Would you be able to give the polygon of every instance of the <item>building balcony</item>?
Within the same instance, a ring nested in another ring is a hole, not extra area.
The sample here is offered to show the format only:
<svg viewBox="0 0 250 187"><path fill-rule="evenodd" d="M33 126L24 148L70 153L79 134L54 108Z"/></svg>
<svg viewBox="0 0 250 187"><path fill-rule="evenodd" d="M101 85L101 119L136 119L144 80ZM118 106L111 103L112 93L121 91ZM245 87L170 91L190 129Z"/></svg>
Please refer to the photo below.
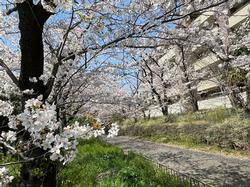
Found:
<svg viewBox="0 0 250 187"><path fill-rule="evenodd" d="M212 78L208 80L202 81L198 84L197 89L198 92L202 92L211 90L217 88L219 86L218 83L217 79L215 77L213 78Z"/></svg>
<svg viewBox="0 0 250 187"><path fill-rule="evenodd" d="M160 58L159 61L160 64L164 64L166 62L164 61L169 61L173 59L175 56L175 52L176 52L174 48L170 48L167 53Z"/></svg>
<svg viewBox="0 0 250 187"><path fill-rule="evenodd" d="M214 12L212 11L207 11L209 12L205 12L195 19L192 24L193 25L201 26L203 24L207 21L210 21L214 14Z"/></svg>
<svg viewBox="0 0 250 187"><path fill-rule="evenodd" d="M229 22L229 27L232 28L236 27L237 26L250 16L250 12L249 14L250 8L250 3L246 4L246 5L242 7L231 16L230 15Z"/></svg>
<svg viewBox="0 0 250 187"><path fill-rule="evenodd" d="M211 54L206 57L202 59L197 61L197 62L194 63L194 67L195 71L197 71L203 69L203 68L213 64L216 63L218 63L220 61L216 56L215 54Z"/></svg>

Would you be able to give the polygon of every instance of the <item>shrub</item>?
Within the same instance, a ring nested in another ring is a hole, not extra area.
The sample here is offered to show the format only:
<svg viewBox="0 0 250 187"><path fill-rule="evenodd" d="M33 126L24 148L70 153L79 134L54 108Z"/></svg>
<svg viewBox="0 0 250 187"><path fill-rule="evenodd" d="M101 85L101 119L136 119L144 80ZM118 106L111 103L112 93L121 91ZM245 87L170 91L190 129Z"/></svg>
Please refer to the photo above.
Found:
<svg viewBox="0 0 250 187"><path fill-rule="evenodd" d="M125 120L126 120L125 116L119 113L114 113L114 115L113 113L109 122L112 123L118 122L120 124Z"/></svg>
<svg viewBox="0 0 250 187"><path fill-rule="evenodd" d="M176 121L179 122L187 122L191 124L192 123L195 121L201 120L204 121L216 123L220 123L224 121L226 119L233 115L233 116L242 115L243 113L243 111L224 108L222 107L218 107L218 108L210 110L203 110L196 112L191 112L183 114L179 114Z"/></svg>
<svg viewBox="0 0 250 187"><path fill-rule="evenodd" d="M226 120L222 123L212 126L206 130L207 135L206 138L207 143L212 145L216 145L220 147L235 149L240 150L245 150L250 149L250 120L246 119L242 119L238 117L234 117Z"/></svg>
<svg viewBox="0 0 250 187"><path fill-rule="evenodd" d="M203 119L210 122L216 123L220 123L224 121L226 119L233 115L236 115L241 112L240 111L236 111L231 109L223 108L220 107L212 110L210 110L208 111L203 113Z"/></svg>

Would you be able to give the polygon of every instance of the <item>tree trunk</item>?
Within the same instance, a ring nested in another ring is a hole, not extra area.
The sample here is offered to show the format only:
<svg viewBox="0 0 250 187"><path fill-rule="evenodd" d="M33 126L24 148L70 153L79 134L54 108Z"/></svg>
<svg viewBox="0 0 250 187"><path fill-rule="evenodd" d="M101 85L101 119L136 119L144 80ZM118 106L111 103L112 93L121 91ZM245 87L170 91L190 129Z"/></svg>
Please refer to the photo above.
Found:
<svg viewBox="0 0 250 187"><path fill-rule="evenodd" d="M165 105L161 107L162 114L165 116L167 116L169 114L168 109L168 105Z"/></svg>
<svg viewBox="0 0 250 187"><path fill-rule="evenodd" d="M165 94L163 99L162 99L160 94L153 88L152 90L154 94L155 94L160 107L163 115L166 116L168 115L168 99L166 95Z"/></svg>
<svg viewBox="0 0 250 187"><path fill-rule="evenodd" d="M44 163L47 161L43 160L36 160L22 165L21 172L21 177L22 181L21 182L20 187L42 187L40 186L49 187L55 187L57 183L56 179L57 173L57 165L50 162L48 163Z"/></svg>
<svg viewBox="0 0 250 187"><path fill-rule="evenodd" d="M198 104L197 93L197 89L193 89L192 86L194 86L194 83L197 87L197 83L194 81L191 82L189 73L188 72L188 66L190 69L190 65L187 64L185 57L184 46L181 45L179 46L181 51L182 59L181 63L180 68L183 73L184 77L183 77L182 81L184 85L187 84L188 93L186 94L184 94L184 99L188 100L187 101L187 106L184 106L184 107L186 111L190 111L195 112L199 110ZM194 69L193 65L191 68Z"/></svg>
<svg viewBox="0 0 250 187"><path fill-rule="evenodd" d="M246 102L245 107L246 105L245 109L246 113L250 115L250 79L247 75L246 93Z"/></svg>
<svg viewBox="0 0 250 187"><path fill-rule="evenodd" d="M240 93L234 92L236 91L231 90L228 96L231 103L232 107L238 109L236 108L241 109L245 108L244 107L244 101L239 94Z"/></svg>
<svg viewBox="0 0 250 187"><path fill-rule="evenodd" d="M46 174L43 181L43 186L46 187L56 187L57 181L56 182L57 174L57 168L56 164L50 164L48 168L46 170Z"/></svg>
<svg viewBox="0 0 250 187"><path fill-rule="evenodd" d="M21 170L21 183L20 187L40 187L42 183L41 179L38 176L32 175L32 169L37 168L35 167L36 165L35 163L36 161L28 163L22 165Z"/></svg>
<svg viewBox="0 0 250 187"><path fill-rule="evenodd" d="M21 57L21 70L19 80L19 85L22 90L30 89L34 89L34 90L36 96L44 93L45 89L43 82L39 80L38 82L34 83L30 82L30 78L34 77L38 79L43 73L44 61L44 56L42 35L43 29L44 24L51 14L44 10L41 4L33 5L32 0L28 0L23 3L17 3L17 9L19 16L19 27L21 35L20 41Z"/></svg>
<svg viewBox="0 0 250 187"><path fill-rule="evenodd" d="M19 17L19 27L21 35L20 41L21 57L21 70L19 80L19 85L21 90L32 89L35 91L32 95L24 95L22 101L23 99L23 105L26 100L37 96L45 93L45 87L42 81L40 80L36 82L31 82L30 79L34 77L38 79L43 74L44 64L44 58L43 41L42 34L44 25L47 20L51 14L44 9L40 2L38 5L34 5L32 0L28 0L22 3L17 3L17 9ZM21 177L22 181L20 186L25 187L34 187L44 185L47 187L52 187L56 185L56 179L55 166L48 163L46 167L41 167L39 163L41 160L39 159L28 163L23 164L21 170ZM44 168L47 170L41 171L45 174L42 178L36 175L35 169L42 169ZM26 156L34 157L44 151L42 150L34 151Z"/></svg>
<svg viewBox="0 0 250 187"><path fill-rule="evenodd" d="M146 119L147 118L146 111L144 110L142 110L143 115L143 119Z"/></svg>
<svg viewBox="0 0 250 187"><path fill-rule="evenodd" d="M4 116L1 116L0 114L0 134L2 134L2 132L6 132L10 130L9 126L8 125L9 121L8 117ZM4 155L5 156L6 156L8 152L6 151L8 151L5 147L4 145L0 144L0 148L2 152Z"/></svg>
<svg viewBox="0 0 250 187"><path fill-rule="evenodd" d="M166 116L168 115L168 105L166 100L165 102L165 98L163 102L161 98L161 97L158 93L157 95L157 99L161 109L163 115Z"/></svg>
<svg viewBox="0 0 250 187"><path fill-rule="evenodd" d="M188 109L189 107L188 111L195 112L199 110L197 95L197 89L193 90L189 90L188 97L187 95L188 106L189 104Z"/></svg>

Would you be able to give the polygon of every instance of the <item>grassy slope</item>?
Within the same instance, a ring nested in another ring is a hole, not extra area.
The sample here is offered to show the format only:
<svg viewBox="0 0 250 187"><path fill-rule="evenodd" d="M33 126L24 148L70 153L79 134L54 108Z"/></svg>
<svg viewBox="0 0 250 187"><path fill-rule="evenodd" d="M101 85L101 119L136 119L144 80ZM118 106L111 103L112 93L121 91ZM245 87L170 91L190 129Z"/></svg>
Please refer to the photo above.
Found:
<svg viewBox="0 0 250 187"><path fill-rule="evenodd" d="M167 187L174 187L189 186L186 184L184 184L177 179L169 175L165 174L161 171L157 169L150 163L139 156L134 154L124 155L121 149L111 146L99 141L89 140L91 141L83 141L78 147L78 152L76 157L73 162L63 169L59 174L59 186L68 187L76 186L77 187L90 187L94 186L107 187Z"/></svg>
<svg viewBox="0 0 250 187"><path fill-rule="evenodd" d="M132 187L189 187L188 183L181 182L178 178L167 174L157 168L151 163L138 155L131 153L125 155L121 149L107 144L100 140L91 140L80 141L76 157L69 165L59 171L58 176L58 186L61 187ZM20 165L8 166L11 175L16 176L11 186L17 186L19 179ZM1 163L16 161L7 156L0 154L0 159Z"/></svg>
<svg viewBox="0 0 250 187"><path fill-rule="evenodd" d="M218 108L214 110L197 112L198 113L191 113L176 115L171 115L167 117L161 117L148 120L141 119L136 122L132 120L126 120L122 122L122 134L126 135L142 137L152 141L176 145L205 151L218 152L236 156L241 156L250 158L250 119L245 116L243 112L229 109Z"/></svg>

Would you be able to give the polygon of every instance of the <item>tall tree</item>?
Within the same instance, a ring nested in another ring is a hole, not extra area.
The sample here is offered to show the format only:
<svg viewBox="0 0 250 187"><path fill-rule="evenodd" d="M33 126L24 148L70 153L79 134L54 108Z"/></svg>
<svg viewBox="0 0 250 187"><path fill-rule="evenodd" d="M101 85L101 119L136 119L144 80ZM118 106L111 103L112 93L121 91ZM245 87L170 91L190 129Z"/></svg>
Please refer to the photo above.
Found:
<svg viewBox="0 0 250 187"><path fill-rule="evenodd" d="M250 52L249 47L249 18L244 20L239 26L232 28L229 23L229 18L231 15L232 6L230 2L220 6L216 9L214 17L215 17L217 24L216 28L202 29L200 32L201 43L205 44L206 49L210 51L212 55L214 55L219 63L217 71L212 72L212 76L217 77L219 86L221 87L222 91L226 93L230 99L231 103L234 108L242 108L249 113L249 100L244 101L244 99L241 94L245 89L246 93L248 99L249 97L249 84L247 76L249 72L249 56Z"/></svg>
<svg viewBox="0 0 250 187"><path fill-rule="evenodd" d="M169 34L168 40L173 39L172 30L168 23L185 18L202 10L207 9L223 4L226 0L213 0L208 3L202 3L194 9L190 8L191 0L187 2L161 0L157 1L143 1L139 0L129 1L106 0L80 1L34 0L7 0L1 2L0 9L6 13L0 13L0 45L1 57L0 64L4 72L0 74L1 78L0 84L1 94L0 107L1 122L6 128L1 127L0 144L19 160L16 164L22 164L21 181L21 186L56 186L56 172L59 165L69 163L73 158L76 150L77 138L85 138L98 135L104 132L103 128L95 130L88 126L82 126L77 121L73 124L68 123L67 108L73 107L76 109L83 104L80 102L76 105L78 97L73 97L78 94L82 97L87 96L84 92L85 81L88 81L88 75L103 72L108 72L108 67L117 62L110 57L120 53L119 49L133 49L135 54L141 49L153 49L160 46L165 46L166 38L162 39L157 33ZM94 91L98 90L98 86L94 87ZM41 175L35 175L39 170ZM20 44L18 41L20 36Z"/></svg>

